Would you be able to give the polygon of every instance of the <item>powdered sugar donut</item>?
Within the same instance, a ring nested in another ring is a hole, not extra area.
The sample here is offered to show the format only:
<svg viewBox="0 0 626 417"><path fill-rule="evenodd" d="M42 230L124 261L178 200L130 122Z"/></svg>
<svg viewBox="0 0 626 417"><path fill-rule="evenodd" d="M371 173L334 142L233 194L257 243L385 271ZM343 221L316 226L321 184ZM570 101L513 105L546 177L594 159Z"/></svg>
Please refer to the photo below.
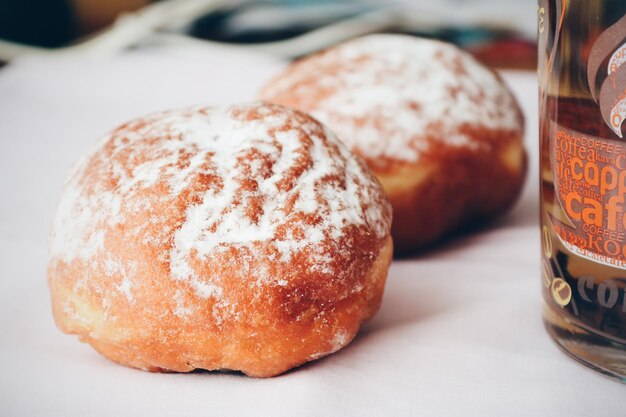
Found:
<svg viewBox="0 0 626 417"><path fill-rule="evenodd" d="M155 114L123 124L104 138L95 151L82 160L72 172L66 184L53 227L48 275L55 318L62 331L78 335L105 356L121 364L153 371L190 371L197 368L239 370L251 376L271 376L341 349L351 341L363 321L371 317L379 308L392 250L390 235L391 209L381 187L369 170L322 125L303 114L277 105L256 103L229 107L197 107Z"/></svg>
<svg viewBox="0 0 626 417"><path fill-rule="evenodd" d="M392 232L396 249L403 252L421 247L460 227L501 214L512 205L519 193L525 176L526 158L522 144L523 134L523 118L516 100L497 75L477 62L473 57L446 43L400 35L370 35L347 42L294 63L267 85L260 94L261 99L306 111L330 127L345 144L364 159L381 181L393 205L394 221Z"/></svg>

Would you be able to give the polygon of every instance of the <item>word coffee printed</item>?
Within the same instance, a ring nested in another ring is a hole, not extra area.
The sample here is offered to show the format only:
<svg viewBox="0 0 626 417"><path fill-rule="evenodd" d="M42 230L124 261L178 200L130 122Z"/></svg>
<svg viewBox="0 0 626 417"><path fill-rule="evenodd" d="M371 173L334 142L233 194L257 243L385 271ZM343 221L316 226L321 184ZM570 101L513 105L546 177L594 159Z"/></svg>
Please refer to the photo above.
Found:
<svg viewBox="0 0 626 417"><path fill-rule="evenodd" d="M626 268L626 247L624 243L626 230L626 149L622 143L587 135L553 123L554 143L552 150L553 171L558 181L556 185L558 199L572 226L553 220L555 230L560 239L569 250L578 255L597 262L615 267Z"/></svg>

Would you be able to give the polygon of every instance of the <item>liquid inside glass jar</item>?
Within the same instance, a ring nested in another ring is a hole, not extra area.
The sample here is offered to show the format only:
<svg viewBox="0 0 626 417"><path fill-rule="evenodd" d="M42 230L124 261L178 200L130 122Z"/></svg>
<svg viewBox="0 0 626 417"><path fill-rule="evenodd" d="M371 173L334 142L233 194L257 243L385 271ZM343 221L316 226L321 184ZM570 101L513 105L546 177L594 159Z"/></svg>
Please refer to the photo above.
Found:
<svg viewBox="0 0 626 417"><path fill-rule="evenodd" d="M594 369L626 381L626 1L540 0L539 5L539 60L542 258L544 320L549 334L566 352Z"/></svg>

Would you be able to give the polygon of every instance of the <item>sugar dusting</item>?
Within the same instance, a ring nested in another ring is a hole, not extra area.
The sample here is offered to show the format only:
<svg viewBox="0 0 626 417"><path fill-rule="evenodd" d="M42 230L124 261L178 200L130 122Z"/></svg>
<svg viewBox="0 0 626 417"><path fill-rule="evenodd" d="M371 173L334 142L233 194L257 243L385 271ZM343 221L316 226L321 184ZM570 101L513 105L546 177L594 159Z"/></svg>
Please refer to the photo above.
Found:
<svg viewBox="0 0 626 417"><path fill-rule="evenodd" d="M143 272L119 260L104 257L108 229L121 228L134 244L169 247L168 253L159 255L169 264L171 280L190 283L199 297L220 299L222 292L218 280L198 275L193 262L234 248L243 249L253 257L261 253L260 248L274 247L278 262L288 262L297 253L305 249L316 258L315 269L332 274L331 259L324 250L324 241L341 239L350 227L359 227L381 240L388 234L391 213L379 185L347 149L337 142L333 135L318 124L279 106L255 103L250 105L231 107L211 107L203 106L151 115L125 124L103 138L96 151L77 165L67 181L54 224L50 244L51 259L69 263L77 259L90 263L101 263L116 283L115 289L132 303L134 279ZM180 223L173 228L153 226L168 223L167 213L149 212L154 203L174 207L184 193L202 184L195 200L186 207ZM183 317L192 312L179 293L174 314ZM128 217L141 212L149 213L147 224L130 225ZM218 316L225 316L232 307L217 301ZM250 279L257 279L267 272L255 270ZM274 285L283 286L288 284L281 276ZM145 192L152 189L167 190L152 194Z"/></svg>
<svg viewBox="0 0 626 417"><path fill-rule="evenodd" d="M338 329L335 333L330 341L330 349L321 351L309 356L308 359L311 360L316 360L333 353L341 349L345 346L351 341L353 336L343 329Z"/></svg>
<svg viewBox="0 0 626 417"><path fill-rule="evenodd" d="M436 41L400 35L369 35L345 43L296 64L267 87L261 94L262 99L291 105L309 113L329 125L348 146L370 161L381 157L409 161L418 160L423 152L429 149L429 140L435 140L448 146L473 148L480 145L461 129L467 125L492 129L517 130L522 129L522 121L517 112L514 98L495 75L468 54L451 45ZM283 94L291 99L282 99Z"/></svg>

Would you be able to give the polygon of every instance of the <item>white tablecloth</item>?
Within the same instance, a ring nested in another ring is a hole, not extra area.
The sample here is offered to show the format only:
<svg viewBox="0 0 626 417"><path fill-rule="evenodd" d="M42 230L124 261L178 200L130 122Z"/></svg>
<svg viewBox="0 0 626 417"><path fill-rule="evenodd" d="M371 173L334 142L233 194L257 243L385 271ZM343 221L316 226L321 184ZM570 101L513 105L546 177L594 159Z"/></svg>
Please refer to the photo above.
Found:
<svg viewBox="0 0 626 417"><path fill-rule="evenodd" d="M315 416L626 416L626 387L586 368L562 354L547 336L541 323L538 215L536 80L534 73L508 72L504 74L520 99L527 116L527 144L531 156L530 173L523 197L512 213L485 231L459 238L414 259L393 262L381 311L348 347L334 355L275 378L263 380L225 373L152 374L119 366L99 356L90 347L56 330L51 314L46 282L47 234L65 176L72 163L106 131L129 118L156 110L203 102L250 100L263 82L283 65L270 59L221 50L161 49L136 50L110 59L65 58L51 59L24 59L0 71L0 416L228 416L232 415Z"/></svg>

